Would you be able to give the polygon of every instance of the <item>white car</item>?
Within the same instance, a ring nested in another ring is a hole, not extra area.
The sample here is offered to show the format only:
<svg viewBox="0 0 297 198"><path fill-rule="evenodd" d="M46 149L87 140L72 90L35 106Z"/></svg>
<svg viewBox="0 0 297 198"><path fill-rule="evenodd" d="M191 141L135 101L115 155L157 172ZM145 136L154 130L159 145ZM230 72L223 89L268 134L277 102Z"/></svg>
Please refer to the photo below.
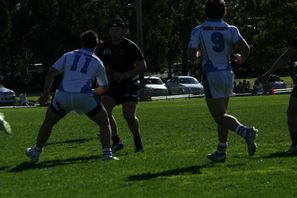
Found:
<svg viewBox="0 0 297 198"><path fill-rule="evenodd" d="M0 104L1 106L10 105L15 105L16 97L15 93L14 91L4 87L4 86L0 84Z"/></svg>
<svg viewBox="0 0 297 198"><path fill-rule="evenodd" d="M169 94L189 94L200 95L204 94L204 88L202 84L195 78L191 76L177 76L170 79L168 80L166 84L167 88L168 88Z"/></svg>
<svg viewBox="0 0 297 198"><path fill-rule="evenodd" d="M145 94L151 96L164 96L168 95L168 90L164 83L161 79L161 78L154 76L145 76L144 79L144 87L143 89Z"/></svg>

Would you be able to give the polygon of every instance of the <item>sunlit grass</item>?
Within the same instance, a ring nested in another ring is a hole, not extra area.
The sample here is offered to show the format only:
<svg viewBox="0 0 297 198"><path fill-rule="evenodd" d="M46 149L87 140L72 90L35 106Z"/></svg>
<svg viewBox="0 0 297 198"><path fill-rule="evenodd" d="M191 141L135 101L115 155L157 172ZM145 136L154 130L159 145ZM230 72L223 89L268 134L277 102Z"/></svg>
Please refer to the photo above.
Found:
<svg viewBox="0 0 297 198"><path fill-rule="evenodd" d="M98 127L85 117L74 114L70 114L55 127L52 135L40 159L40 163L34 166L30 165L24 154L24 149L34 144L36 133L43 119L46 108L40 107L20 109L1 109L12 126L14 132L10 137L0 133L1 156L0 167L0 197L6 198L35 197L41 198L78 197L168 197L295 197L297 180L296 167L296 157L283 155L283 151L289 146L290 142L286 124L286 111L289 95L276 95L272 96L238 97L231 98L229 112L238 118L244 124L256 126L259 130L258 143L258 150L255 156L248 157L246 146L243 139L231 132L229 136L228 158L224 164L210 164L206 157L208 153L215 150L217 142L216 127L207 110L205 102L203 98L145 102L140 102L138 106L138 115L145 149L145 153L134 153L133 139L121 114L121 110L118 106L114 112L118 122L121 136L125 144L125 149L117 154L121 161L103 161L99 142L97 137Z"/></svg>

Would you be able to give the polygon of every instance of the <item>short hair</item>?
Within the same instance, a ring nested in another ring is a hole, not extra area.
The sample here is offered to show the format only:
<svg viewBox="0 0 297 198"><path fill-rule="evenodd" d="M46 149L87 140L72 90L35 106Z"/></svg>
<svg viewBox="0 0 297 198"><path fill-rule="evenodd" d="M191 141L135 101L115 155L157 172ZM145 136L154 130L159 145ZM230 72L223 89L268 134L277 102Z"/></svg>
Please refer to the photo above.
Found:
<svg viewBox="0 0 297 198"><path fill-rule="evenodd" d="M90 48L94 48L98 43L98 35L95 31L91 30L88 30L84 32L80 35L81 43L82 47Z"/></svg>
<svg viewBox="0 0 297 198"><path fill-rule="evenodd" d="M225 0L207 0L205 4L205 10L206 16L210 19L221 19L225 16L226 12Z"/></svg>
<svg viewBox="0 0 297 198"><path fill-rule="evenodd" d="M108 28L113 27L119 27L124 29L125 28L125 24L122 19L118 17L119 18L114 18L110 20L108 24Z"/></svg>

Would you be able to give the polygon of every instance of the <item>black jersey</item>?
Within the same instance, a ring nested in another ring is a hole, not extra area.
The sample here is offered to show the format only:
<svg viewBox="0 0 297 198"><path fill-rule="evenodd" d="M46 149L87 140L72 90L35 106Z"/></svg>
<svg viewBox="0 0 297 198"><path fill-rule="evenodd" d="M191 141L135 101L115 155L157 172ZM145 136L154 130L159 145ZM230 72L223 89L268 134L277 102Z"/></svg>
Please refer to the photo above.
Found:
<svg viewBox="0 0 297 198"><path fill-rule="evenodd" d="M112 74L114 72L119 72L123 73L133 69L135 67L134 62L138 60L143 60L144 58L142 51L139 48L135 43L130 40L124 37L120 43L116 45L111 42L113 41L108 41L103 43L100 47L98 51L98 55L104 63L108 75ZM131 84L131 82L135 81L135 78L131 79L129 79L125 80L124 84ZM111 78L110 80L112 84L113 83L114 83Z"/></svg>
<svg viewBox="0 0 297 198"><path fill-rule="evenodd" d="M124 37L120 43L116 45L111 42L113 41L108 41L103 43L100 47L98 53L99 56L103 61L106 66L110 72L126 72L132 69L133 69L135 61L144 59L144 57L141 51L137 45L134 42Z"/></svg>

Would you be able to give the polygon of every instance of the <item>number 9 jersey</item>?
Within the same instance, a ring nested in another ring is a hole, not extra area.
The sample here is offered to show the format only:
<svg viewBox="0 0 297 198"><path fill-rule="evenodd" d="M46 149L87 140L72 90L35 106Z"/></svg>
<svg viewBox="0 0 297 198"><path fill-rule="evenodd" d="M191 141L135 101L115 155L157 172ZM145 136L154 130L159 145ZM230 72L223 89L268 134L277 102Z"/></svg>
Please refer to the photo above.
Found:
<svg viewBox="0 0 297 198"><path fill-rule="evenodd" d="M233 45L240 41L244 40L239 31L237 27L228 24L222 20L212 20L208 19L203 23L193 29L191 35L190 41L187 48L194 49L198 49L202 54L203 62L202 60L203 68L203 73L207 73L211 72L220 71L232 70L231 66L230 57L232 50Z"/></svg>

